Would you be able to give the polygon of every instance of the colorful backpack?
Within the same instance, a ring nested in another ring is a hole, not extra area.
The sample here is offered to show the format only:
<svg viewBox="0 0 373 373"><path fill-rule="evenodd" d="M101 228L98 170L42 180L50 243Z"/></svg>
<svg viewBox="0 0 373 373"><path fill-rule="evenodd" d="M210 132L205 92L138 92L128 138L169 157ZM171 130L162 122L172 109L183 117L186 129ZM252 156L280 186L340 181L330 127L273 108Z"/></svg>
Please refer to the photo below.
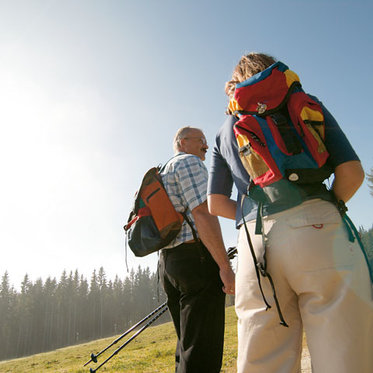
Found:
<svg viewBox="0 0 373 373"><path fill-rule="evenodd" d="M289 196L281 190L289 191L289 182L293 184L305 184L320 183L331 175L331 169L327 166L328 152L324 145L325 133L324 116L320 105L302 90L298 76L282 63L278 62L268 68L236 86L234 97L229 104L229 110L240 117L234 126L234 130L239 149L241 161L251 178L252 183L263 190L268 202L276 202Z"/></svg>
<svg viewBox="0 0 373 373"><path fill-rule="evenodd" d="M185 212L181 213L176 211L164 187L160 173L162 169L159 165L148 170L144 176L139 190L136 192L134 205L130 213L127 223L124 227L126 234L126 241L135 256L142 257L157 251L166 246L175 238L180 231L184 220L191 226L193 234L197 242L196 233L192 225Z"/></svg>

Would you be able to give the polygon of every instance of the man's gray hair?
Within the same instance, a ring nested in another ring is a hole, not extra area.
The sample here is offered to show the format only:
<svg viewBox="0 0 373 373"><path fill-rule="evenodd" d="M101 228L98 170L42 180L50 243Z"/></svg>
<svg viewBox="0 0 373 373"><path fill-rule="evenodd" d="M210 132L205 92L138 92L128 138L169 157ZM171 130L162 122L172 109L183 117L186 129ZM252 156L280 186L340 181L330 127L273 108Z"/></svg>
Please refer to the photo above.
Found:
<svg viewBox="0 0 373 373"><path fill-rule="evenodd" d="M174 138L173 144L173 148L175 153L179 152L181 149L180 150L181 145L180 140L186 138L191 130L197 130L202 132L202 130L198 128L196 128L189 126L185 126L187 127L183 127L178 130Z"/></svg>

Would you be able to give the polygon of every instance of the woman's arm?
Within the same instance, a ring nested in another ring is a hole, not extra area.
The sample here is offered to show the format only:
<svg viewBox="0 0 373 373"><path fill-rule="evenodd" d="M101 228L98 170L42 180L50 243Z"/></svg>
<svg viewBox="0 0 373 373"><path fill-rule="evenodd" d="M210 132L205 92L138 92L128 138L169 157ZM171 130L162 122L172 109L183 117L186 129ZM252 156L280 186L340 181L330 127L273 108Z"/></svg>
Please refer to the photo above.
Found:
<svg viewBox="0 0 373 373"><path fill-rule="evenodd" d="M219 216L235 220L236 210L237 206L236 202L225 195L221 194L210 194L207 198L208 204L208 208L211 215Z"/></svg>
<svg viewBox="0 0 373 373"><path fill-rule="evenodd" d="M332 189L337 199L346 202L352 197L359 188L364 180L364 171L361 165L360 161L355 160L342 163L336 167L334 172L335 178L333 184Z"/></svg>

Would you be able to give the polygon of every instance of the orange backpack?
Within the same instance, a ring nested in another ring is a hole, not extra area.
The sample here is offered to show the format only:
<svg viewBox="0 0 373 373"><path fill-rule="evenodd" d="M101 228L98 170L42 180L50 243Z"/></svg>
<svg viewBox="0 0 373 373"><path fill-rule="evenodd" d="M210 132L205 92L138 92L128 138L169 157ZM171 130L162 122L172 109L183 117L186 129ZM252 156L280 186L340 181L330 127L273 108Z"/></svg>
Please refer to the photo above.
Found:
<svg viewBox="0 0 373 373"><path fill-rule="evenodd" d="M175 238L180 231L184 220L191 226L194 237L196 238L196 234L191 223L184 212L182 213L176 211L164 187L160 173L162 167L158 166L148 170L144 176L139 190L136 192L134 206L130 213L127 224L123 227L126 232L128 244L135 256L142 257L157 251L166 246Z"/></svg>

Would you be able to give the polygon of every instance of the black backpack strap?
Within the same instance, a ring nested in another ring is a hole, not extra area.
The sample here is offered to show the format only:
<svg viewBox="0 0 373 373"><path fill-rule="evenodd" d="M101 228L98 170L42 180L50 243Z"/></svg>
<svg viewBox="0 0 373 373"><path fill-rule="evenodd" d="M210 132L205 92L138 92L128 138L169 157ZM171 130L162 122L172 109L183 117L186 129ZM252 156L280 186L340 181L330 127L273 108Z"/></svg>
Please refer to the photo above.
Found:
<svg viewBox="0 0 373 373"><path fill-rule="evenodd" d="M179 156L184 155L180 153L177 154L172 157L162 166L161 164L159 165L158 166L159 173L162 173L160 172L164 171L165 168L168 163L173 159Z"/></svg>
<svg viewBox="0 0 373 373"><path fill-rule="evenodd" d="M194 228L193 225L193 224L187 215L187 212L188 208L186 208L184 212L181 213L183 216L185 220L190 227L192 231L193 237L195 241L196 242L200 242L200 240L197 235L197 233Z"/></svg>
<svg viewBox="0 0 373 373"><path fill-rule="evenodd" d="M193 224L187 215L187 212L188 208L186 208L183 213L182 211L181 213L184 218L184 219L190 227L192 231L193 239L194 237L195 242L200 242L200 240L198 237L197 233L194 228L193 225ZM173 159L184 154L178 153L171 158L162 166L158 166L159 172L161 173L165 168L168 163Z"/></svg>
<svg viewBox="0 0 373 373"><path fill-rule="evenodd" d="M290 117L288 113L286 108L286 113L279 111L272 114L270 116L275 124L283 140L286 147L288 153L293 155L301 153L303 149L302 145L299 139L292 128L289 123Z"/></svg>
<svg viewBox="0 0 373 373"><path fill-rule="evenodd" d="M260 291L264 302L268 310L271 306L266 299L262 288L260 275L267 277L270 283L273 293L273 297L275 301L276 307L280 321L280 324L288 328L288 325L284 319L281 311L276 292L273 281L270 275L266 269L266 260L265 247L263 246L264 254L263 259L264 263L260 263L257 259L253 246L248 228L246 222L243 209L244 205L244 201L246 196L244 193L241 200L241 210L243 223L249 246L250 250L253 260L257 278ZM263 238L263 244L264 245L264 236Z"/></svg>

